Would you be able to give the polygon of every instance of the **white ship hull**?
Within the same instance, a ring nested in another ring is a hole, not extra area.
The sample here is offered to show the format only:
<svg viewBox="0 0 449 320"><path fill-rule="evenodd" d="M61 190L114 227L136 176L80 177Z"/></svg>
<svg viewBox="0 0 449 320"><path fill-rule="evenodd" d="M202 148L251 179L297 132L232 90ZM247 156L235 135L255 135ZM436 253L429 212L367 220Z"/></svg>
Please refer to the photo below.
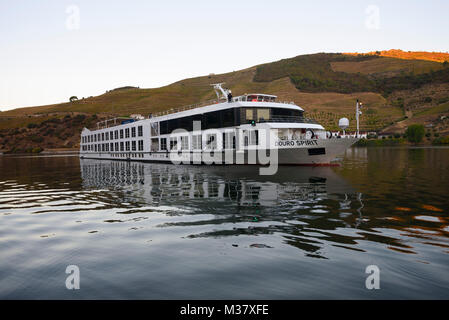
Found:
<svg viewBox="0 0 449 320"><path fill-rule="evenodd" d="M289 165L328 165L332 164L333 160L339 156L344 154L345 150L355 143L359 139L355 138L343 138L339 139L331 139L313 140L310 146L306 143L300 146L282 147L275 149L256 149L236 151L232 150L197 151L171 152L97 152L80 153L80 158L131 161L156 162L167 163L201 165L199 164L233 165L246 165L250 164L259 165L267 165L267 158L272 164ZM296 140L294 144L299 144L308 140ZM312 150L320 150L319 155Z"/></svg>

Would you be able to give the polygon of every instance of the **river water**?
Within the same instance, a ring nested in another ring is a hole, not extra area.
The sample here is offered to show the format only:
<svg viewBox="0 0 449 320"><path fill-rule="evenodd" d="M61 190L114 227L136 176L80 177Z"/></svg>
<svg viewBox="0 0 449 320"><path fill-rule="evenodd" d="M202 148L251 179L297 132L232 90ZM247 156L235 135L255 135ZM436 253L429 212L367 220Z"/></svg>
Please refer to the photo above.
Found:
<svg viewBox="0 0 449 320"><path fill-rule="evenodd" d="M337 167L280 167L276 176L260 176L256 166L183 166L115 161L80 160L77 156L0 157L0 298L9 299L347 299L449 299L449 148L350 148ZM79 267L80 290L66 289L66 269L70 264ZM379 279L379 289L367 289L366 279L372 275ZM366 272L366 267L375 265L379 270L373 275Z"/></svg>

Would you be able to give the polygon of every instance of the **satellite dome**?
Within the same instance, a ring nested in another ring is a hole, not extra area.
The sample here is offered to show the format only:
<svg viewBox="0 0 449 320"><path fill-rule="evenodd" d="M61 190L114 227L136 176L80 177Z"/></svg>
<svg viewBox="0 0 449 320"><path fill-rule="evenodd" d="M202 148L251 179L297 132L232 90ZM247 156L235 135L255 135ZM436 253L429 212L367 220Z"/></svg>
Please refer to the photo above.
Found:
<svg viewBox="0 0 449 320"><path fill-rule="evenodd" d="M339 121L338 126L343 130L344 130L349 127L349 120L346 118L343 118L339 119Z"/></svg>

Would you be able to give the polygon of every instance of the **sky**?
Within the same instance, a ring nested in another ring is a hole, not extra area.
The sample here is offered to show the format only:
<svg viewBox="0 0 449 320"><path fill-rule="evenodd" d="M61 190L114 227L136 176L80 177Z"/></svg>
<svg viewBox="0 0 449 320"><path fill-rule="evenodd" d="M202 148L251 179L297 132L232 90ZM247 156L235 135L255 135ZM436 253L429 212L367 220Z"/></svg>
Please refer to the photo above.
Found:
<svg viewBox="0 0 449 320"><path fill-rule="evenodd" d="M143 88L159 87L184 79L203 75L225 73L302 54L322 52L365 52L390 49L449 52L449 0L344 1L258 0L192 0L100 1L0 0L0 111L21 107L67 102L70 96L85 97L102 94L107 90L128 85Z"/></svg>

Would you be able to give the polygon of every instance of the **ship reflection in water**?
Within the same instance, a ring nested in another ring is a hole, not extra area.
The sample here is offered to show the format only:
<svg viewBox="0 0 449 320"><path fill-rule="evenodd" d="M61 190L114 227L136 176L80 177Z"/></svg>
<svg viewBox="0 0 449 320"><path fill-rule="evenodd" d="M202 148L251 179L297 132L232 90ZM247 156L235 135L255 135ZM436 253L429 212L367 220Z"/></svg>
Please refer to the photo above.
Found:
<svg viewBox="0 0 449 320"><path fill-rule="evenodd" d="M412 223L401 227L396 224L404 217L391 216L391 212L364 216L363 194L357 191L330 167L280 167L276 175L270 176L260 176L258 167L248 166L223 167L217 166L176 166L168 164L155 164L115 161L81 160L81 170L84 190L109 190L120 193L114 198L119 201L115 205L125 209L121 214L140 212L145 211L145 206L167 208L167 216L182 216L181 221L170 221L159 223L158 228L183 227L186 232L191 226L194 232L185 234L182 238L221 238L238 243L239 239L233 237L244 235L266 235L260 239L264 243L256 243L257 238L252 237L249 242L244 241L245 246L272 248L279 245L279 237L269 237L269 235L281 235L281 244L288 244L302 250L306 256L318 258L327 258L326 248L330 246L365 252L363 241L372 241L388 245L387 248L405 253L414 253L412 247L401 237L393 237L390 231L378 232L383 228L401 229L413 237L422 238L429 234ZM437 232L444 233L444 223ZM364 158L367 154L357 154L357 158ZM401 206L397 211L402 215Z"/></svg>
<svg viewBox="0 0 449 320"><path fill-rule="evenodd" d="M301 167L281 166L274 176L260 176L257 166L196 166L81 159L68 156L0 157L0 298L181 299L334 299L449 298L449 230L447 190L445 186L449 178L449 148L404 149L382 148L350 148L339 167ZM73 264L79 266L81 274L81 290L65 290L66 267ZM380 290L369 290L365 287L366 269L371 264L380 268Z"/></svg>

